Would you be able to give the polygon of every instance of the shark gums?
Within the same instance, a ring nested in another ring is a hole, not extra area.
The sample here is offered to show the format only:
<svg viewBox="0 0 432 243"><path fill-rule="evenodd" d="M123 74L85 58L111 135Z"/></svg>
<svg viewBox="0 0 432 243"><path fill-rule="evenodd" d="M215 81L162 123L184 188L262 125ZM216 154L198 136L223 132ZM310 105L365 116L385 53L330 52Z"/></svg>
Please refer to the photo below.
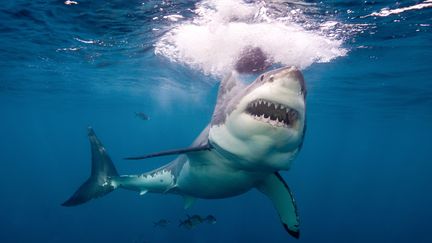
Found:
<svg viewBox="0 0 432 243"><path fill-rule="evenodd" d="M305 133L306 107L305 101L306 93L305 83L301 73L296 67L285 67L264 73L248 86L237 80L238 73L234 71L221 82L215 107L211 122L188 148L160 152L127 159L138 159L177 154L177 158L156 170L136 175L119 175L104 147L90 127L88 133L91 146L92 158L91 175L62 206L75 206L104 195L118 188L128 189L143 194L148 193L168 193L182 195L185 200L185 208L191 207L196 198L211 199L232 197L246 192L253 188L257 189L269 198L278 212L281 221L287 232L295 238L299 238L299 220L295 202L289 187L279 173L280 170L288 170L293 160L301 149Z"/></svg>

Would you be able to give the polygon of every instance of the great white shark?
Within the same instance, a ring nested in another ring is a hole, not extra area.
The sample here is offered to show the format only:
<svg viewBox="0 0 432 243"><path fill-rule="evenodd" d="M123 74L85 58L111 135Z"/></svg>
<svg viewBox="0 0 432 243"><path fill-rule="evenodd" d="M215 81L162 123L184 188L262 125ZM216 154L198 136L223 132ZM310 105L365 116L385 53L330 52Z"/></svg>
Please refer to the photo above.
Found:
<svg viewBox="0 0 432 243"><path fill-rule="evenodd" d="M88 134L91 146L92 160L91 175L62 206L75 206L104 195L118 188L128 189L143 194L148 193L169 193L181 195L185 198L185 208L190 207L196 198L211 199L232 197L256 188L270 199L277 211L285 230L295 238L299 238L299 219L294 198L287 184L278 171L288 170L302 146L306 129L306 88L302 73L296 67L284 67L264 73L248 86L238 80L238 72L234 71L220 83L216 104L211 121L191 145L187 148L160 152L127 159L141 159L159 156L178 154L176 158L169 163L153 171L135 175L119 175L107 152L93 130L89 127Z"/></svg>

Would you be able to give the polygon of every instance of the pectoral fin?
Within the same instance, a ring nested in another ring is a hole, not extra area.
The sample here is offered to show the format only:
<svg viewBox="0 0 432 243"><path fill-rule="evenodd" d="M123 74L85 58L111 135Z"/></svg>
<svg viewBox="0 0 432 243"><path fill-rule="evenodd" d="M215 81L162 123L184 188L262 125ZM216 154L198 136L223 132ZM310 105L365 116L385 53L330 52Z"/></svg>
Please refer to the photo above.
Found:
<svg viewBox="0 0 432 243"><path fill-rule="evenodd" d="M289 234L295 238L299 238L299 219L296 206L295 201L290 190L288 186L279 173L276 172L263 181L263 183L256 188L270 198L278 213L281 221L284 227Z"/></svg>

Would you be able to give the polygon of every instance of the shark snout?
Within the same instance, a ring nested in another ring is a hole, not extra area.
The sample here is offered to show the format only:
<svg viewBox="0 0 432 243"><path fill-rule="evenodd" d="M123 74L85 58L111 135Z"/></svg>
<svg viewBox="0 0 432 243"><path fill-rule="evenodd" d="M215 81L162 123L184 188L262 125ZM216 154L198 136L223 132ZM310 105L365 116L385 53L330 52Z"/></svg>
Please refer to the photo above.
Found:
<svg viewBox="0 0 432 243"><path fill-rule="evenodd" d="M273 82L275 80L280 80L281 83L282 81L282 85L290 89L295 88L305 96L306 96L307 89L306 91L306 86L302 72L296 67L293 66L289 67L285 67L275 70L268 80L269 82Z"/></svg>
<svg viewBox="0 0 432 243"><path fill-rule="evenodd" d="M303 75L301 71L295 67L293 67L290 72L290 77L291 75L292 79L299 83L302 94L304 94L305 97L307 92L306 86Z"/></svg>

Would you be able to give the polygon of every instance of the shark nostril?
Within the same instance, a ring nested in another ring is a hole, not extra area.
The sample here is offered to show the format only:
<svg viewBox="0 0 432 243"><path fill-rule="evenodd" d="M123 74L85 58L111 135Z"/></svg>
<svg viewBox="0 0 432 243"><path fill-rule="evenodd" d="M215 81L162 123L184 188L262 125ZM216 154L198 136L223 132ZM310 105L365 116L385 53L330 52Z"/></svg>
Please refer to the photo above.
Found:
<svg viewBox="0 0 432 243"><path fill-rule="evenodd" d="M263 81L264 75L261 75L260 80Z"/></svg>

